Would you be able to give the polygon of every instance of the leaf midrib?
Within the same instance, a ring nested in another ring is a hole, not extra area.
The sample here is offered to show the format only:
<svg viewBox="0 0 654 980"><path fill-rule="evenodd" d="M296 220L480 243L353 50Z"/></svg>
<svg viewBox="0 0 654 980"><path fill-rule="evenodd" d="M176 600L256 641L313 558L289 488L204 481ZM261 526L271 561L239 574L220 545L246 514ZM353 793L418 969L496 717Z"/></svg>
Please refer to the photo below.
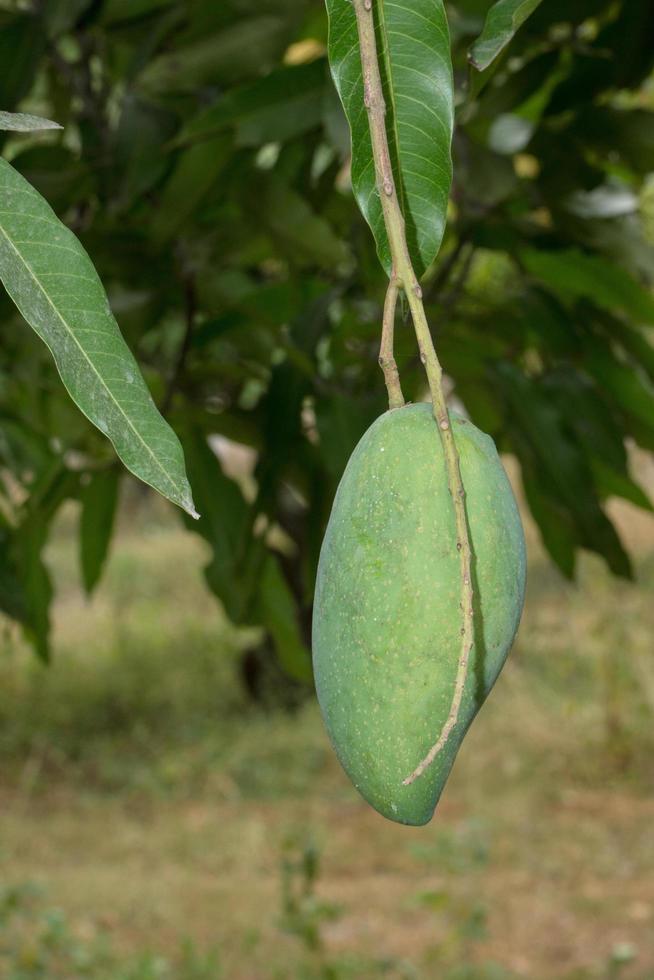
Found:
<svg viewBox="0 0 654 980"><path fill-rule="evenodd" d="M138 442L143 446L154 463L170 486L174 489L180 500L184 500L185 496L182 491L159 461L139 432L128 415L116 399L111 390L107 385L73 331L50 297L36 274L27 260L16 246L0 221L0 231L8 244L25 268L40 292L48 304L61 322L66 332L70 336L104 389L136 437ZM91 418L91 423L96 424Z"/></svg>

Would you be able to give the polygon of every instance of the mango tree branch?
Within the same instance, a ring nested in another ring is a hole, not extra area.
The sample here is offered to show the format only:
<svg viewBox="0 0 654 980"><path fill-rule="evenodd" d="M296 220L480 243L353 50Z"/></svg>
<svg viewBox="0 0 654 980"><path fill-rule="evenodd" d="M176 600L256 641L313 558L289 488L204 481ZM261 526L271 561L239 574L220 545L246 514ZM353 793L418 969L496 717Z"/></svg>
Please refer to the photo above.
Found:
<svg viewBox="0 0 654 980"><path fill-rule="evenodd" d="M446 462L448 485L453 504L456 532L456 545L460 561L462 625L461 630L461 647L453 696L448 717L435 743L413 772L403 781L403 785L410 785L425 772L445 745L457 722L468 672L469 659L474 637L473 592L471 570L471 545L465 505L465 493L460 470L460 463L442 385L442 369L433 344L422 301L422 291L413 268L407 245L404 219L397 196L391 163L385 117L386 112L378 59L373 0L353 0L358 28L364 87L364 99L368 117L377 182L391 254L392 270L389 291L402 288L407 296L422 362L425 368L431 395L434 415L438 427ZM387 300L387 307L394 302L393 294Z"/></svg>
<svg viewBox="0 0 654 980"><path fill-rule="evenodd" d="M382 334L379 358L379 363L383 372L389 400L389 408L393 409L401 407L405 404L398 370L394 355L394 331L396 310L399 288L397 283L393 277L389 283L384 306Z"/></svg>

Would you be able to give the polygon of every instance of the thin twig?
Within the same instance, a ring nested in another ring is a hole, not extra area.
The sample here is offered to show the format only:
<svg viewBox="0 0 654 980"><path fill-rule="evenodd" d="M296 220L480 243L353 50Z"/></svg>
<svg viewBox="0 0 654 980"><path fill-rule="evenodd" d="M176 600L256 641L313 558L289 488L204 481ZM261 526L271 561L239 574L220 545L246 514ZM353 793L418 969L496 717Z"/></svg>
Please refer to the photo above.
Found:
<svg viewBox="0 0 654 980"><path fill-rule="evenodd" d="M453 697L448 717L436 742L414 771L402 783L408 786L421 776L441 751L457 722L468 672L469 659L474 637L473 592L471 570L472 555L459 457L442 386L442 369L433 344L422 301L422 291L413 268L407 245L404 219L397 196L390 157L385 118L385 106L376 43L373 0L353 0L358 27L364 86L364 99L368 114L376 177L392 259L392 280L404 290L410 307L422 363L425 367L432 400L434 417L437 423L446 461L448 485L453 504L456 530L456 547L460 557L462 623L461 630L461 648Z"/></svg>
<svg viewBox="0 0 654 980"><path fill-rule="evenodd" d="M170 408L180 381L183 375L187 357L190 349L196 311L196 302L195 283L190 276L184 282L185 327L181 343L176 358L169 376L165 392L161 402L160 411L162 415L166 415Z"/></svg>
<svg viewBox="0 0 654 980"><path fill-rule="evenodd" d="M379 357L379 363L383 372L389 400L389 409L401 408L405 404L398 370L394 355L394 333L395 319L399 288L397 281L392 277L387 290L384 308L381 343Z"/></svg>

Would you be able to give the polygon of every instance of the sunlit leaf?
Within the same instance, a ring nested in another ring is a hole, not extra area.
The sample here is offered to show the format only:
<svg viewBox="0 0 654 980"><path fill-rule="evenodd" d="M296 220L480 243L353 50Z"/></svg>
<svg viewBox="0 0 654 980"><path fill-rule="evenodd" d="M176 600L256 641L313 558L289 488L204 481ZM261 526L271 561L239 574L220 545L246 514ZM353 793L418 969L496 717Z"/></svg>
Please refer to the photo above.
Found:
<svg viewBox="0 0 654 980"><path fill-rule="evenodd" d="M451 147L454 108L449 34L443 3L439 0L380 0L375 4L378 48L386 108L387 131L396 185L406 223L407 240L416 275L421 276L437 255L443 237L452 174ZM330 20L329 56L333 77L352 130L352 184L359 205L374 234L380 259L387 272L391 269L390 253L375 176L367 114L364 104L364 91L355 12L352 4L343 0L326 0Z"/></svg>
<svg viewBox="0 0 654 980"><path fill-rule="evenodd" d="M497 57L511 40L516 32L539 5L542 0L499 0L489 9L482 33L473 46L470 52L469 59L473 66L480 71L485 70Z"/></svg>
<svg viewBox="0 0 654 980"><path fill-rule="evenodd" d="M130 471L190 513L195 514L190 487L186 478L182 450L177 437L158 412L135 361L121 335L92 262L72 232L60 222L44 199L5 161L0 158L0 278L25 319L49 347L66 388L80 409L111 441L120 457Z"/></svg>
<svg viewBox="0 0 654 980"><path fill-rule="evenodd" d="M47 130L58 130L62 129L61 125L53 121L49 120L33 115L22 113L11 113L0 110L0 130L4 131L25 132L31 132Z"/></svg>

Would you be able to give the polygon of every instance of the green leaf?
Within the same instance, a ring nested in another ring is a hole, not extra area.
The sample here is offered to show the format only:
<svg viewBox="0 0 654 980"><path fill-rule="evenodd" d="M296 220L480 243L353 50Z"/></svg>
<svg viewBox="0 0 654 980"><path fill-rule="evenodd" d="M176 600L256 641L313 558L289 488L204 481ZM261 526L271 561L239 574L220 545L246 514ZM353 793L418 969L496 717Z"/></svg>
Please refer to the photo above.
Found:
<svg viewBox="0 0 654 980"><path fill-rule="evenodd" d="M602 509L596 493L591 470L582 447L567 423L566 406L562 409L537 378L527 378L509 363L499 364L495 376L507 404L507 426L513 446L518 455L525 474L525 486L530 506L542 532L545 545L565 575L571 576L574 570L571 561L571 540L603 556L616 576L631 577L630 563L614 527Z"/></svg>
<svg viewBox="0 0 654 980"><path fill-rule="evenodd" d="M46 198L57 213L61 213L79 201L80 195L92 193L90 171L76 154L59 143L35 143L31 141L21 151L12 156L12 166L22 174L36 190Z"/></svg>
<svg viewBox="0 0 654 980"><path fill-rule="evenodd" d="M50 623L49 610L53 592L48 570L42 558L53 517L66 499L77 495L79 475L67 469L60 458L54 458L40 475L23 509L20 522L14 530L10 558L13 562L20 585L23 614L21 621L39 657L45 661L49 660L49 633Z"/></svg>
<svg viewBox="0 0 654 980"><path fill-rule="evenodd" d="M0 110L0 131L27 132L31 132L47 130L61 130L63 127L56 122L33 115L22 113L11 113Z"/></svg>
<svg viewBox="0 0 654 980"><path fill-rule="evenodd" d="M266 562L261 580L260 601L262 621L272 637L280 664L289 676L301 682L310 682L312 678L311 656L301 636L294 600L276 559L271 555Z"/></svg>
<svg viewBox="0 0 654 980"><path fill-rule="evenodd" d="M290 256L300 265L304 266L316 264L331 267L342 265L349 261L349 250L343 241L339 239L329 223L312 209L306 199L289 186L276 174L270 174L267 179L262 178L257 189L257 196L249 202L250 208L255 209L261 223ZM245 191L251 199L251 191Z"/></svg>
<svg viewBox="0 0 654 980"><path fill-rule="evenodd" d="M26 626L28 615L26 598L23 587L18 574L17 563L12 553L13 533L0 509L0 611Z"/></svg>
<svg viewBox="0 0 654 980"><path fill-rule="evenodd" d="M183 452L177 437L158 412L135 361L121 335L92 262L72 232L60 222L44 199L5 161L0 158L0 278L21 313L51 351L64 384L79 408L112 442L120 458L132 473L195 516L191 492L184 470Z"/></svg>
<svg viewBox="0 0 654 980"><path fill-rule="evenodd" d="M205 139L229 127L236 129L236 141L239 146L258 146L268 142L283 142L302 134L319 125L322 119L326 77L324 58L309 63L293 66L285 66L254 82L229 91L214 104L203 110L185 125L175 142L182 143Z"/></svg>
<svg viewBox="0 0 654 980"><path fill-rule="evenodd" d="M181 155L173 171L163 188L152 226L153 237L157 245L161 245L173 238L205 197L218 178L228 162L233 151L231 144L226 137L220 136L186 149Z"/></svg>
<svg viewBox="0 0 654 980"><path fill-rule="evenodd" d="M631 365L618 360L607 347L602 347L588 339L583 346L584 366L595 379L608 398L623 412L630 416L654 433L654 386L644 374L642 375Z"/></svg>
<svg viewBox="0 0 654 980"><path fill-rule="evenodd" d="M542 0L499 0L489 9L482 33L474 44L469 55L470 62L479 71L485 70L497 57L511 40L517 31L539 5Z"/></svg>
<svg viewBox="0 0 654 980"><path fill-rule="evenodd" d="M188 527L202 536L211 548L211 561L204 571L208 586L223 604L229 617L236 623L251 623L254 597L265 556L265 547L262 539L253 535L253 512L236 483L225 475L219 460L209 445L203 432L190 425L184 434L189 470L202 514L198 523L185 519Z"/></svg>
<svg viewBox="0 0 654 980"><path fill-rule="evenodd" d="M47 39L40 19L30 14L21 14L9 20L0 20L0 64L3 68L0 72L0 105L5 109L13 108L30 90L41 58L45 49Z"/></svg>
<svg viewBox="0 0 654 980"><path fill-rule="evenodd" d="M595 482L603 498L618 496L649 512L654 512L654 506L645 492L629 475L622 472L618 472L605 464L603 460L596 457L591 460L591 465Z"/></svg>
<svg viewBox="0 0 654 980"><path fill-rule="evenodd" d="M654 297L624 270L618 266L596 255L589 255L576 249L549 251L524 248L519 250L518 257L529 273L546 283L562 296L574 299L583 297L592 300L597 306L604 306L611 310L620 310L639 321L654 323Z"/></svg>
<svg viewBox="0 0 654 980"><path fill-rule="evenodd" d="M420 277L436 257L443 237L452 175L451 148L454 108L449 32L442 0L380 0L375 4L378 48L387 111L386 118L393 171L405 220L409 250L416 274ZM375 176L367 114L364 104L364 91L356 19L352 3L342 0L326 0L330 20L329 55L333 77L350 125L352 136L352 184L357 201L374 235L380 260L390 275L391 258Z"/></svg>
<svg viewBox="0 0 654 980"><path fill-rule="evenodd" d="M119 184L119 192L116 204L118 209L129 211L135 200L152 189L157 182L166 172L168 161L161 147L168 141L175 131L175 118L171 113L132 95L127 95L123 101L119 124L115 133L115 175Z"/></svg>
<svg viewBox="0 0 654 980"><path fill-rule="evenodd" d="M48 524L40 513L34 513L17 532L15 542L17 563L26 603L26 619L24 623L27 634L41 660L48 661L50 654L49 642L50 620L49 612L53 591L48 571L43 561L42 554L47 540Z"/></svg>
<svg viewBox="0 0 654 980"><path fill-rule="evenodd" d="M113 24L123 21L133 20L150 15L155 11L172 6L175 0L106 0L102 7L101 20L108 24Z"/></svg>
<svg viewBox="0 0 654 980"><path fill-rule="evenodd" d="M258 16L238 21L227 27L221 32L161 55L151 62L140 77L140 85L149 92L174 91L195 91L200 86L220 82L234 82L255 73L262 74L267 68L271 68L286 46L290 38L289 24L284 18L273 16Z"/></svg>
<svg viewBox="0 0 654 980"><path fill-rule="evenodd" d="M42 16L49 37L53 39L71 30L79 20L84 12L91 6L92 0L48 0L42 7Z"/></svg>
<svg viewBox="0 0 654 980"><path fill-rule="evenodd" d="M612 496L620 496L645 509L652 510L652 506L643 490L631 479L628 468L628 458L624 443L624 434L601 393L585 376L568 368L560 368L544 378L542 383L547 396L557 403L566 420L568 429L572 430L577 444L582 448L593 476L598 495L603 499Z"/></svg>
<svg viewBox="0 0 654 980"><path fill-rule="evenodd" d="M575 574L575 547L581 545L577 529L570 513L560 502L548 492L541 492L541 482L538 477L538 468L529 457L520 453L520 461L522 469L522 480L528 505L540 532L543 544L555 564L566 578L573 579Z"/></svg>
<svg viewBox="0 0 654 980"><path fill-rule="evenodd" d="M112 534L118 497L119 473L117 469L112 468L94 474L81 493L80 542L80 557L83 581L87 596L92 593L100 578L107 555Z"/></svg>

